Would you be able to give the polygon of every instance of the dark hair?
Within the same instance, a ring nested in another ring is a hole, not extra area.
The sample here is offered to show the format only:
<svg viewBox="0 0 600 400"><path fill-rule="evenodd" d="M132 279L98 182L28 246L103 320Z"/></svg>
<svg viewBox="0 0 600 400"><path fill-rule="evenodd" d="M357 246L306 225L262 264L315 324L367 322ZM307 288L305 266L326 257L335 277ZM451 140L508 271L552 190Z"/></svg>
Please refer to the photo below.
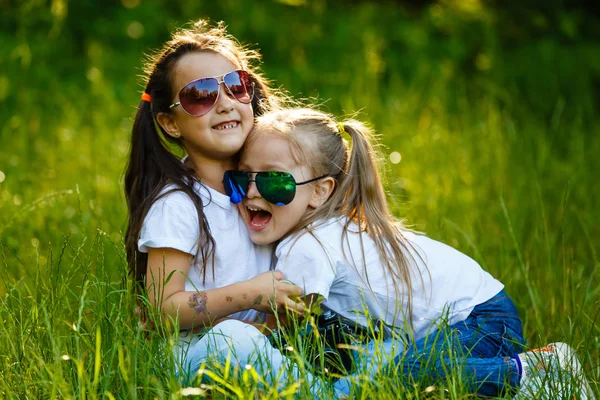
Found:
<svg viewBox="0 0 600 400"><path fill-rule="evenodd" d="M177 62L185 55L196 52L213 52L222 55L239 68L248 71L251 80L255 86L255 93L252 103L255 117L279 105L280 96L277 91L269 86L269 82L264 78L253 64L260 62L260 54L243 46L228 33L223 22L211 27L207 21L201 19L189 28L181 29L174 33L171 39L157 52L149 57L144 68L144 82L145 92L151 96L151 102L141 101L138 107L133 126L130 155L125 175L125 191L128 209L128 224L125 240L129 268L137 283L143 283L147 266L147 254L139 252L137 244L144 219L153 203L160 198L174 191L181 191L187 194L194 202L198 214L200 233L196 257L200 256L202 260L202 268L205 279L208 259L214 254L215 244L203 208L202 200L194 190L198 180L194 170L185 166L177 156L170 151L167 140L182 146L180 141L166 134L156 121L157 114L170 112L169 106L174 95L172 80ZM164 192L165 186L173 186L174 189Z"/></svg>

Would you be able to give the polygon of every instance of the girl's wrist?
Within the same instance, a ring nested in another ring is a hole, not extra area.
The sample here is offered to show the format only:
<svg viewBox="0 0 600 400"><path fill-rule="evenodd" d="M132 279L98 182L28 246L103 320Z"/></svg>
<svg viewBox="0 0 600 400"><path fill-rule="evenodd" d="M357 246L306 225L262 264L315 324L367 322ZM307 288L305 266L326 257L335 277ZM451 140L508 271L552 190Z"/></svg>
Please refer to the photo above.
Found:
<svg viewBox="0 0 600 400"><path fill-rule="evenodd" d="M236 284L237 286L235 291L239 294L236 295L237 302L241 311L252 309L252 302L253 296L252 285L249 279Z"/></svg>

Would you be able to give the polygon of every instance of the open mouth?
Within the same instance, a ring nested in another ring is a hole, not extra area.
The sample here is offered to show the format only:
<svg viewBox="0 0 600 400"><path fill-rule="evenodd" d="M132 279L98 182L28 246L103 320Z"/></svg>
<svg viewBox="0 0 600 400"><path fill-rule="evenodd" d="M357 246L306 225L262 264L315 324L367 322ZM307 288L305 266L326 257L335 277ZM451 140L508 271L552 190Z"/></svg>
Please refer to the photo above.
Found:
<svg viewBox="0 0 600 400"><path fill-rule="evenodd" d="M272 218L272 214L268 211L257 208L247 206L246 208L248 212L248 224L250 228L257 231L265 228Z"/></svg>
<svg viewBox="0 0 600 400"><path fill-rule="evenodd" d="M213 126L213 129L220 130L224 130L236 128L239 124L239 122L237 121L227 121Z"/></svg>

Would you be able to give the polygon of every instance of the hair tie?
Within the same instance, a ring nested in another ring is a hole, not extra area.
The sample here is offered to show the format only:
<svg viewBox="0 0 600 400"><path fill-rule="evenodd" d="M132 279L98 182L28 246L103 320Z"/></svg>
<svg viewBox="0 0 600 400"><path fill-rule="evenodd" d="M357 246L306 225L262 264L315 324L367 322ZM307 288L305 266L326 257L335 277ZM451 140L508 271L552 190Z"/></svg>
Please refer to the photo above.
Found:
<svg viewBox="0 0 600 400"><path fill-rule="evenodd" d="M342 122L338 122L337 126L339 131L340 137L345 138L346 138L349 140L351 140L351 136L350 135L344 128L344 126Z"/></svg>
<svg viewBox="0 0 600 400"><path fill-rule="evenodd" d="M141 96L141 100L150 103L152 99L150 94L144 92Z"/></svg>

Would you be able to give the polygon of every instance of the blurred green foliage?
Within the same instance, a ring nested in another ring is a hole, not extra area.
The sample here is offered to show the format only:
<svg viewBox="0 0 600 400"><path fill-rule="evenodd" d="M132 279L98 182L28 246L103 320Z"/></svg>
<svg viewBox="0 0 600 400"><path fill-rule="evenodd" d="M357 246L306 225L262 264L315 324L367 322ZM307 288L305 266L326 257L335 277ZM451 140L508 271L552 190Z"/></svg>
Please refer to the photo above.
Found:
<svg viewBox="0 0 600 400"><path fill-rule="evenodd" d="M315 1L196 1L182 2L130 0L102 1L32 0L0 4L0 133L0 169L5 177L0 187L4 245L15 255L31 261L30 238L45 245L56 240L57 233L89 236L89 229L103 229L118 244L126 219L120 179L126 158L131 119L143 88L139 81L143 55L160 46L174 29L200 17L226 21L232 34L263 53L265 74L297 97L326 99L325 108L342 115L360 111L360 117L374 124L390 151L400 152L403 163L390 166L390 191L400 212L424 228L443 218L477 219L482 214L464 211L491 202L498 208L499 195L524 191L556 208L569 196L577 206L583 205L582 221L599 221L590 206L595 167L590 169L598 143L596 138L600 80L600 49L597 18L583 8L549 8L530 1L514 7L474 0L445 0L422 3ZM530 207L525 207L523 225L530 224Z"/></svg>

